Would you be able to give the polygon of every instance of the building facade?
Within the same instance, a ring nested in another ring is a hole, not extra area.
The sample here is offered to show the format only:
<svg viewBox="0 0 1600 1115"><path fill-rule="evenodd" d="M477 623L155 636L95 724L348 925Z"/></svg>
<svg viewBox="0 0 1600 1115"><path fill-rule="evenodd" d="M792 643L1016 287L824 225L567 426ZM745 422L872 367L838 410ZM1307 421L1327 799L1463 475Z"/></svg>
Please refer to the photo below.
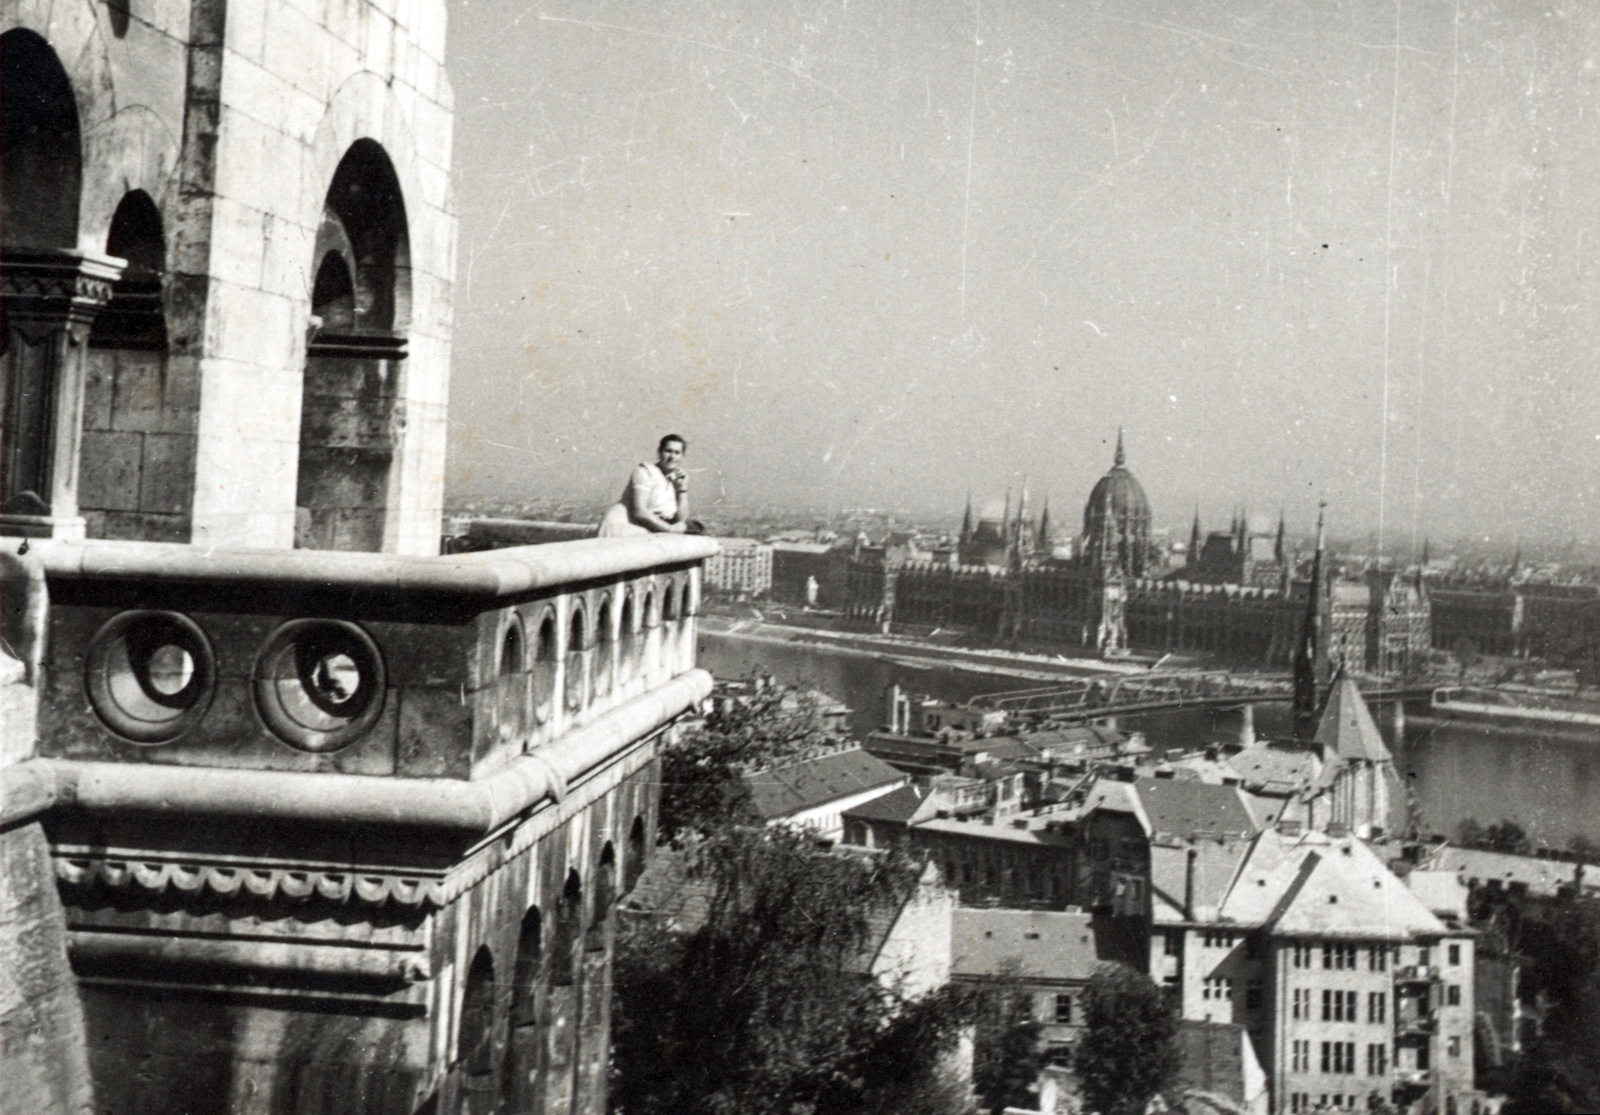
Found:
<svg viewBox="0 0 1600 1115"><path fill-rule="evenodd" d="M1150 505L1142 487L1128 468L1120 434L1112 468L1095 485L1084 505L1082 543L1059 560L1046 513L1037 522L1028 516L1026 494L1013 516L1007 501L1006 519L972 521L969 506L956 565L857 547L852 555L845 588L848 614L886 629L963 628L1001 639L1087 649L1114 656L1130 651L1203 653L1242 662L1286 667L1292 662L1314 580L1295 577L1295 556L1288 550L1281 521L1276 536L1252 531L1239 516L1227 534L1215 534L1202 543L1196 521L1186 564L1167 572L1152 532ZM1430 644L1430 602L1421 581L1374 569L1357 582L1317 576L1333 659L1358 672L1398 673L1419 665Z"/></svg>

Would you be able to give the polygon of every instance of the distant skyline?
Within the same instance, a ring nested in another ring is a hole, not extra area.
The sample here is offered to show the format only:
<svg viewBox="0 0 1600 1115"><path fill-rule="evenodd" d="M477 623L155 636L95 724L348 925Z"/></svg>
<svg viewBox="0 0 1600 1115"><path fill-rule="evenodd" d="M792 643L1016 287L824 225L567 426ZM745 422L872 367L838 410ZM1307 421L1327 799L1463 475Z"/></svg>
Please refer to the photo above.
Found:
<svg viewBox="0 0 1600 1115"><path fill-rule="evenodd" d="M1022 485L1075 529L1090 486L1109 467L1118 426L1161 526L1187 522L1197 503L1208 529L1224 527L1235 505L1307 532L1321 498L1339 535L1382 531L1390 553L1439 537L1600 539L1600 228L1600 5L1399 2L1209 5L1113 0L1087 6L1033 2L699 6L455 0L448 57L456 94L455 190L460 213L449 496L607 501L669 428L689 437L696 505L885 506L958 519L970 490L978 507Z"/></svg>

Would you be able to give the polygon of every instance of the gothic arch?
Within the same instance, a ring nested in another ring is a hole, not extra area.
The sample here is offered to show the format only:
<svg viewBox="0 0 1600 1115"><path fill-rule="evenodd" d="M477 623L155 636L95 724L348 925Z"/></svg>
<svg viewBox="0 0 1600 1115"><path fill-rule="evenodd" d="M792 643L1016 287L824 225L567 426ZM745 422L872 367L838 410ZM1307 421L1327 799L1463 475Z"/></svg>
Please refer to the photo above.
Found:
<svg viewBox="0 0 1600 1115"><path fill-rule="evenodd" d="M399 178L386 150L374 140L361 137L350 146L331 177L309 268L315 276L312 290L313 312L319 319L308 343L303 386L296 505L296 545L306 548L373 552L394 547L393 476L404 413L397 405L411 303L409 227Z"/></svg>
<svg viewBox="0 0 1600 1115"><path fill-rule="evenodd" d="M72 85L54 49L38 33L20 28L0 34L0 71L5 75L7 102L0 123L3 128L3 180L0 185L0 217L8 248L76 248L83 175L82 145L78 105Z"/></svg>

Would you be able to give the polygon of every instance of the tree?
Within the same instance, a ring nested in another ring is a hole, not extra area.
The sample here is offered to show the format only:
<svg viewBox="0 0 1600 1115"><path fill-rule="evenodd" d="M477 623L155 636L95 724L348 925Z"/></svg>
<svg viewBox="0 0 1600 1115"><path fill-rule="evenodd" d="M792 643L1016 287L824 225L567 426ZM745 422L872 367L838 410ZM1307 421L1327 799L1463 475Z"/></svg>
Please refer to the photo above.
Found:
<svg viewBox="0 0 1600 1115"><path fill-rule="evenodd" d="M1085 1029L1078 1043L1074 1063L1088 1109L1103 1115L1142 1115L1151 1099L1176 1077L1180 1057L1176 1041L1178 1018L1166 997L1146 975L1125 965L1102 965L1091 977L1083 997Z"/></svg>
<svg viewBox="0 0 1600 1115"><path fill-rule="evenodd" d="M660 840L673 843L692 833L704 834L736 824L759 823L749 805L741 779L752 770L778 765L812 754L833 742L821 719L818 701L811 693L772 684L769 678L752 679L750 691L733 698L717 699L701 724L663 751L661 762L662 794L659 826Z"/></svg>
<svg viewBox="0 0 1600 1115"><path fill-rule="evenodd" d="M686 844L686 854L700 914L681 913L676 931L660 917L635 918L619 936L615 974L613 1103L628 1115L853 1115L886 1110L951 1115L962 1110L960 1090L945 1086L940 1073L972 1011L963 993L946 989L910 1003L871 977L865 945L918 884L919 866L901 857L865 858L828 853L803 834L789 829L728 826Z"/></svg>
<svg viewBox="0 0 1600 1115"><path fill-rule="evenodd" d="M1471 817L1461 820L1457 828L1456 844L1463 847L1529 856L1533 850L1533 845L1525 830L1515 822L1505 819L1485 827Z"/></svg>
<svg viewBox="0 0 1600 1115"><path fill-rule="evenodd" d="M1588 904L1527 902L1517 943L1528 959L1521 993L1543 1007L1536 1035L1512 1071L1506 1112L1510 1115L1544 1115L1600 1111L1600 1047L1593 1038L1600 1030L1600 915Z"/></svg>
<svg viewBox="0 0 1600 1115"><path fill-rule="evenodd" d="M975 1015L973 1085L987 1111L1000 1113L1005 1107L1034 1108L1037 1102L1038 1074L1046 1059L1040 1045L1041 1026L1034 1016L1032 997L1025 992L1013 976L1001 976L975 989Z"/></svg>

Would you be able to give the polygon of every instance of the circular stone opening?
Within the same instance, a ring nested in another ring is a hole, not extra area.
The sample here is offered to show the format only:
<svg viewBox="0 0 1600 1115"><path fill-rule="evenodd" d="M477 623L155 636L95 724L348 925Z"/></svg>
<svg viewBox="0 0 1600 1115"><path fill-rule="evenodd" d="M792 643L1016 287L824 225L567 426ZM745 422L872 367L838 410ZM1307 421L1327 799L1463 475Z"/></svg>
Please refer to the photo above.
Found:
<svg viewBox="0 0 1600 1115"><path fill-rule="evenodd" d="M86 688L91 705L104 724L122 738L142 745L170 742L194 725L206 713L215 691L216 666L212 649L202 630L184 615L166 612L125 612L108 621L92 639L86 658Z"/></svg>
<svg viewBox="0 0 1600 1115"><path fill-rule="evenodd" d="M383 664L375 644L359 627L335 621L305 620L288 623L273 634L258 657L252 681L257 707L271 732L299 749L318 752L339 749L368 731L381 711L385 685Z"/></svg>

